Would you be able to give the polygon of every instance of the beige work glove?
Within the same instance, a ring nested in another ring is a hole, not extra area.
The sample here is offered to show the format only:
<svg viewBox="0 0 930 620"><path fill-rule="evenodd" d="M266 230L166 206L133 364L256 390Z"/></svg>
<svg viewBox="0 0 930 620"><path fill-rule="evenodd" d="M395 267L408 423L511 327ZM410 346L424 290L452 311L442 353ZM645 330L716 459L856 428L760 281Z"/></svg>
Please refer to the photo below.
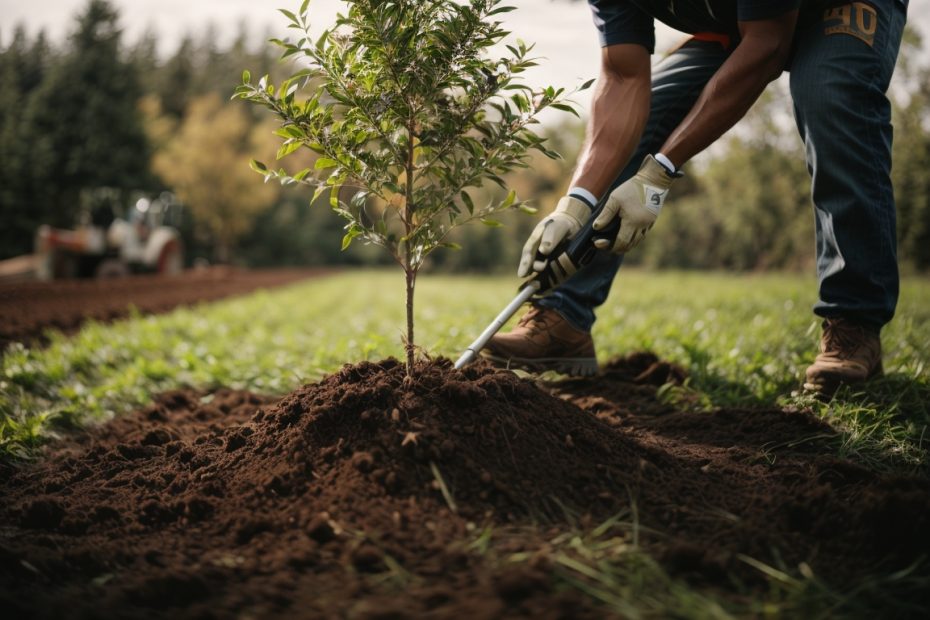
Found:
<svg viewBox="0 0 930 620"><path fill-rule="evenodd" d="M681 174L672 174L650 155L646 157L636 175L619 186L609 196L603 210L593 224L594 230L600 230L607 226L615 217L619 217L621 221L620 229L612 245L609 239L597 239L594 245L599 249L609 249L614 253L625 253L637 245L654 224L662 208L672 182Z"/></svg>
<svg viewBox="0 0 930 620"><path fill-rule="evenodd" d="M518 277L526 277L535 272L541 272L545 267L547 261L535 260L537 252L547 256L561 241L572 237L578 232L591 216L591 209L582 201L569 195L560 199L554 212L539 223L530 236L524 246L518 270Z"/></svg>

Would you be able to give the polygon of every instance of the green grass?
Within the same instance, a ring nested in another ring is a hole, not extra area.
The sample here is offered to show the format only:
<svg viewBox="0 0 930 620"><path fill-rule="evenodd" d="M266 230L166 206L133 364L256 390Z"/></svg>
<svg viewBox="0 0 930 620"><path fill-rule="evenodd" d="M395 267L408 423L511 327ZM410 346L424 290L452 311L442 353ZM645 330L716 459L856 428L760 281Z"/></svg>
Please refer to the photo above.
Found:
<svg viewBox="0 0 930 620"><path fill-rule="evenodd" d="M156 316L137 316L109 325L90 323L72 338L52 333L48 347L31 349L16 345L6 351L0 366L0 452L24 457L60 428L101 420L148 402L152 394L178 386L247 388L265 393L283 394L348 362L402 355L403 311L403 275L398 271L364 271L344 274ZM841 392L831 403L821 403L798 392L803 369L814 357L819 336L818 322L809 311L817 290L813 279L787 275L734 276L725 274L657 273L628 270L621 275L593 330L601 360L646 348L685 366L692 375L685 389L671 391L667 396L715 406L771 405L809 407L845 432L838 451L878 467L916 469L926 466L930 401L926 343L930 342L930 282L915 278L904 281L897 319L883 333L887 377L869 384L867 390ZM516 278L422 276L417 291L417 341L429 354L456 357L516 292Z"/></svg>
<svg viewBox="0 0 930 620"><path fill-rule="evenodd" d="M648 552L640 538L662 539L662 533L640 530L634 508L593 527L584 527L575 522L557 531L543 532L537 527L484 528L474 532L472 539L464 543L466 551L480 556L486 565L498 570L521 564L546 567L554 576L557 586L577 589L607 610L624 618L685 618L726 620L740 618L843 618L918 617L925 611L914 604L930 585L930 578L915 565L894 573L870 577L841 591L829 586L804 563L795 571L773 567L746 556L737 557L767 582L767 589L752 588L733 575L728 575L729 583L696 587L668 573Z"/></svg>
<svg viewBox="0 0 930 620"><path fill-rule="evenodd" d="M773 405L809 408L844 432L839 453L865 461L869 466L914 469L926 467L930 419L930 383L928 347L930 340L930 280L913 278L904 280L896 319L882 332L886 377L869 383L865 389L842 389L831 402L823 403L799 390L804 370L816 354L820 335L820 321L809 311L816 299L816 280L790 275L656 274L639 272L619 278L595 328L595 336L605 357L637 349L648 349L684 365L692 375L689 384L700 400L718 406Z"/></svg>

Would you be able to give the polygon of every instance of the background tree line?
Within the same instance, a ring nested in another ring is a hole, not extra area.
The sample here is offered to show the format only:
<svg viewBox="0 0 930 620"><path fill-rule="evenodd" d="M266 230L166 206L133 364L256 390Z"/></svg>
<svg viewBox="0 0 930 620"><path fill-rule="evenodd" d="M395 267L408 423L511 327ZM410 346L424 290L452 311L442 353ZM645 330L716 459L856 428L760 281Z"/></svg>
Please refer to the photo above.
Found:
<svg viewBox="0 0 930 620"><path fill-rule="evenodd" d="M175 191L185 206L183 235L188 256L252 265L371 264L385 260L375 249L360 246L341 252L342 223L324 202L309 207L307 193L267 184L247 167L250 158L274 160L274 124L266 114L229 98L246 67L254 75L283 73L274 49L263 42L251 44L244 28L230 41L222 44L215 28L184 38L170 54L159 56L157 34L151 33L134 42L124 41L117 12L106 0L91 0L74 20L70 37L59 44L17 28L9 41L0 46L0 259L30 252L38 225L74 226L86 207L86 193L101 186L120 190L124 206L139 192ZM667 210L645 243L628 257L628 262L652 267L754 269L810 269L813 264L813 222L803 149L791 119L790 99L782 82L774 84L739 126L716 146L689 164ZM893 176L898 204L899 255L905 268L925 272L930 266L930 57L916 31L908 30L892 86L895 132ZM521 246L537 218L515 213L503 218L504 227L469 226L456 233L463 250L436 252L432 268L459 271L514 270ZM581 121L546 129L553 148L565 156L562 162L535 156L527 167L506 179L522 199L530 199L543 211L552 207L565 188L584 133Z"/></svg>

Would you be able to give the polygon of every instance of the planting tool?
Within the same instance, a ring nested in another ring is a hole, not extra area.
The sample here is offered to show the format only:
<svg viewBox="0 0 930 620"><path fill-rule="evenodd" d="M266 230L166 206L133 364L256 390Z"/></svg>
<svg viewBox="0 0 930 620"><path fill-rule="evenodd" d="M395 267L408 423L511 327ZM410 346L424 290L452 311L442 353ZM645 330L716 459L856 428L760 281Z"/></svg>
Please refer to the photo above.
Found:
<svg viewBox="0 0 930 620"><path fill-rule="evenodd" d="M591 262L597 251L594 242L600 239L613 239L617 235L620 225L619 218L614 219L607 227L599 231L593 230L593 223L606 205L607 192L597 205L591 217L574 237L564 240L548 255L537 254L537 260L547 261L543 270L530 276L522 285L518 294L500 313L472 344L465 351L455 363L454 368L460 369L477 359L478 353L523 304L533 297L546 295L585 265Z"/></svg>

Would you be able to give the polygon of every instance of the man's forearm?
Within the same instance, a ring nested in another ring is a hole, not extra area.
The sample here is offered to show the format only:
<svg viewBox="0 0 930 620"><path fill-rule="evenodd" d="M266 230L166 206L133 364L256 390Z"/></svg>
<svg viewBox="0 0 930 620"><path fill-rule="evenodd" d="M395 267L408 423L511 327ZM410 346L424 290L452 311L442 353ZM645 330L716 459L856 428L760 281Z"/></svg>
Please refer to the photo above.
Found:
<svg viewBox="0 0 930 620"><path fill-rule="evenodd" d="M649 54L642 46L632 44L612 46L603 50L603 67L594 95L586 138L571 185L583 187L599 198L605 193L634 152L648 119L650 98L650 75Z"/></svg>
<svg viewBox="0 0 930 620"><path fill-rule="evenodd" d="M695 105L679 126L673 131L660 150L678 168L712 143L741 119L771 81L779 76L786 62L797 11L767 22L770 26L762 29L758 23L751 24L749 32L707 84Z"/></svg>

